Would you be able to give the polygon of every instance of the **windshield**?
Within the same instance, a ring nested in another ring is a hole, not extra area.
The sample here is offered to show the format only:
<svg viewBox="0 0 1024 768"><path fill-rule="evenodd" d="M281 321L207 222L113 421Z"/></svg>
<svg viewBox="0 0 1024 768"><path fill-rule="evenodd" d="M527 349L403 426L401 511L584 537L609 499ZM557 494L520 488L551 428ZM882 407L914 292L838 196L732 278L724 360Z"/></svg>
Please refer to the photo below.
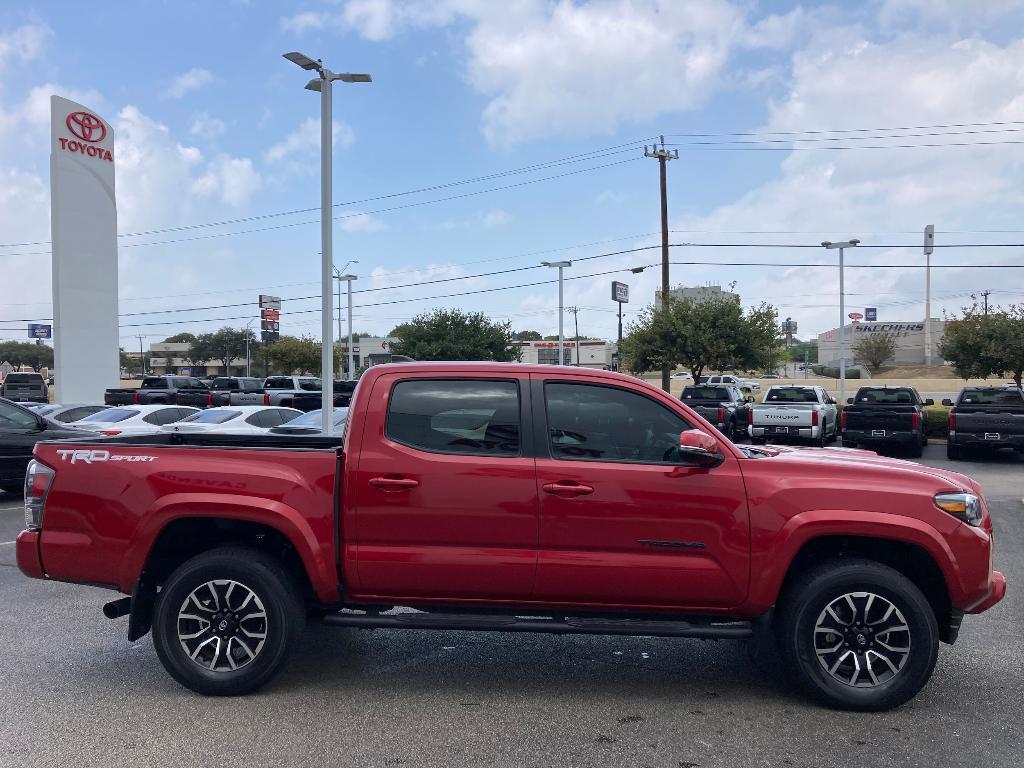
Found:
<svg viewBox="0 0 1024 768"><path fill-rule="evenodd" d="M791 388L784 389L771 389L765 398L765 402L780 403L814 403L818 402L816 393L813 389Z"/></svg>
<svg viewBox="0 0 1024 768"><path fill-rule="evenodd" d="M1020 403L1024 400L1020 391L1015 389L970 389L963 392L960 399L960 404L1002 404L1007 403L1011 404Z"/></svg>
<svg viewBox="0 0 1024 768"><path fill-rule="evenodd" d="M729 396L728 391L723 387L698 386L684 388L682 396L682 401L693 400L704 400L729 401Z"/></svg>
<svg viewBox="0 0 1024 768"><path fill-rule="evenodd" d="M81 419L80 422L108 423L119 422L140 414L139 410L118 408L103 410Z"/></svg>
<svg viewBox="0 0 1024 768"><path fill-rule="evenodd" d="M229 411L207 410L185 418L182 422L205 424L221 424L240 416L241 411Z"/></svg>
<svg viewBox="0 0 1024 768"><path fill-rule="evenodd" d="M282 426L293 427L300 427L319 428L321 425L322 412L320 409L308 412L290 421L284 423ZM334 426L340 426L347 420L348 408L339 408L333 410L333 420Z"/></svg>

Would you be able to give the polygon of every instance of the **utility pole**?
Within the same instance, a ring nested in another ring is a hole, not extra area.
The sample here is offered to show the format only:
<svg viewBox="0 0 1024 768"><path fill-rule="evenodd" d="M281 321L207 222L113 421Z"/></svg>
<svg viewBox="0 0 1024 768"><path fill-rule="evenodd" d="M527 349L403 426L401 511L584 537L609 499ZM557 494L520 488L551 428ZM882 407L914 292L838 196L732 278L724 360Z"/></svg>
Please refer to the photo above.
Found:
<svg viewBox="0 0 1024 768"><path fill-rule="evenodd" d="M983 298L984 306L984 315L987 316L989 311L988 300L991 290L986 290L981 293Z"/></svg>
<svg viewBox="0 0 1024 768"><path fill-rule="evenodd" d="M930 305L931 296L930 279L930 257L933 252L934 242L934 225L927 225L924 231L924 252L926 259L926 288L925 305L925 357L924 362L926 366L931 365L932 349L931 331L930 322L931 318Z"/></svg>
<svg viewBox="0 0 1024 768"><path fill-rule="evenodd" d="M579 352L580 350L579 339L578 320L579 306L572 306L567 309L574 315L575 333L576 363L577 367L580 363L580 356Z"/></svg>
<svg viewBox="0 0 1024 768"><path fill-rule="evenodd" d="M665 147L664 136L660 136L660 150L655 144L649 148L645 145L644 156L657 158L659 162L660 194L661 198L662 250L662 309L667 312L669 307L669 259L668 228L667 180L666 167L667 161L679 158L678 150L668 151ZM666 392L670 392L670 370L667 365L662 367L662 389Z"/></svg>
<svg viewBox="0 0 1024 768"><path fill-rule="evenodd" d="M143 349L143 339L146 337L142 334L138 334L137 337L139 339L140 349L140 365L142 370L142 374L146 376L146 366L144 354Z"/></svg>
<svg viewBox="0 0 1024 768"><path fill-rule="evenodd" d="M859 243L859 239L853 238L843 242L836 242L824 241L821 246L829 250L838 249L839 253L838 267L839 271L839 366L840 375L839 382L840 403L845 405L846 362L846 333L845 326L846 322L845 307L844 272L844 252L846 248L856 247Z"/></svg>

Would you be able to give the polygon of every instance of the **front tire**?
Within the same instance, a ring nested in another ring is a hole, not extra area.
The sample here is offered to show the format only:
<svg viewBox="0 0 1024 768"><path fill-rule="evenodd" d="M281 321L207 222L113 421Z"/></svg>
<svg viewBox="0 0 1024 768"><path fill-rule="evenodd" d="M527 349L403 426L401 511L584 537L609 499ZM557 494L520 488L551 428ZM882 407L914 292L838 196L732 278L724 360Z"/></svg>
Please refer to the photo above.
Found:
<svg viewBox="0 0 1024 768"><path fill-rule="evenodd" d="M171 574L158 595L153 618L154 645L161 662L169 674L182 685L201 694L218 696L246 694L256 690L271 680L284 665L293 642L303 629L305 617L298 590L293 580L279 562L259 551L241 547L224 547L203 553L187 561Z"/></svg>
<svg viewBox="0 0 1024 768"><path fill-rule="evenodd" d="M927 598L915 584L897 570L870 560L847 559L828 562L801 576L784 594L777 622L780 652L803 686L824 703L837 708L864 711L880 711L897 707L914 697L929 680L937 659L939 636L936 618Z"/></svg>

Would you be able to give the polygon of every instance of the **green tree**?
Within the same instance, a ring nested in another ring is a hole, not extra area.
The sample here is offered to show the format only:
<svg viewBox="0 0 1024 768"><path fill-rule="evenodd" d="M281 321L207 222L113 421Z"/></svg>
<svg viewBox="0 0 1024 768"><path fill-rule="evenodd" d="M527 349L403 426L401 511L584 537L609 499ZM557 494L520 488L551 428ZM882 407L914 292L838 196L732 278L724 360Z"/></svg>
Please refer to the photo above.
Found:
<svg viewBox="0 0 1024 768"><path fill-rule="evenodd" d="M794 339L791 343L788 352L788 359L792 362L802 363L806 360L811 363L818 363L818 345L816 340L800 341Z"/></svg>
<svg viewBox="0 0 1024 768"><path fill-rule="evenodd" d="M297 338L290 336L283 336L269 347L269 356L277 372L286 375L319 372L321 367L321 344L308 337Z"/></svg>
<svg viewBox="0 0 1024 768"><path fill-rule="evenodd" d="M482 313L468 313L458 309L438 309L419 315L412 322L403 324L395 328L392 333L398 340L391 351L397 354L406 355L416 360L489 360L506 362L520 359L521 349L513 341L510 322L501 323L492 321Z"/></svg>
<svg viewBox="0 0 1024 768"><path fill-rule="evenodd" d="M768 364L769 357L778 346L779 334L776 309L765 303L744 313L738 299L730 298L700 302L684 298L670 302L667 311L650 305L643 310L639 319L631 324L620 348L620 358L626 368L638 373L683 365L697 381L705 369L760 369Z"/></svg>
<svg viewBox="0 0 1024 768"><path fill-rule="evenodd" d="M878 371L886 361L890 360L894 356L897 344L895 335L888 333L862 333L860 338L853 346L854 357L857 362L865 364L874 371Z"/></svg>
<svg viewBox="0 0 1024 768"><path fill-rule="evenodd" d="M169 337L164 340L164 343L187 343L192 344L196 341L196 337L194 334L187 332L182 332Z"/></svg>
<svg viewBox="0 0 1024 768"><path fill-rule="evenodd" d="M12 341L0 342L0 362L6 361L18 368L28 364L34 371L39 371L44 367L53 368L54 352L53 347L43 344L37 344L33 342Z"/></svg>
<svg viewBox="0 0 1024 768"><path fill-rule="evenodd" d="M253 344L254 338L251 330L224 327L214 333L204 335L202 343L209 345L209 359L221 362L227 374L231 360L245 356L247 337Z"/></svg>
<svg viewBox="0 0 1024 768"><path fill-rule="evenodd" d="M983 378L995 374L1001 375L1006 368L1002 349L1000 348L1001 332L1008 324L1003 323L1000 316L1006 313L996 311L985 315L976 304L963 309L963 318L947 318L946 328L938 349L943 358L951 362L957 375L963 378Z"/></svg>
<svg viewBox="0 0 1024 768"><path fill-rule="evenodd" d="M533 330L517 331L513 336L514 339L520 341L538 341L543 339L542 335L537 331Z"/></svg>

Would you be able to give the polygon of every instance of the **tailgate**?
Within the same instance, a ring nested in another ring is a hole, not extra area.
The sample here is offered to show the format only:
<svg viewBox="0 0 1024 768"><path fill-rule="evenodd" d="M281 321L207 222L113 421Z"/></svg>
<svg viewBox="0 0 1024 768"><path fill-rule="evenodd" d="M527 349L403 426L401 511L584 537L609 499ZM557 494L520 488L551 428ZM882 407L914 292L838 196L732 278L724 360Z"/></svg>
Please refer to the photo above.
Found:
<svg viewBox="0 0 1024 768"><path fill-rule="evenodd" d="M753 426L779 426L810 427L812 422L812 409L806 406L795 406L787 407L771 406L767 407L759 406L753 406Z"/></svg>
<svg viewBox="0 0 1024 768"><path fill-rule="evenodd" d="M889 408L866 408L862 409L848 408L846 412L846 428L853 430L870 430L875 429L889 431L914 431L914 412Z"/></svg>
<svg viewBox="0 0 1024 768"><path fill-rule="evenodd" d="M107 389L104 394L104 403L108 405L120 405L133 404L136 390L132 389Z"/></svg>
<svg viewBox="0 0 1024 768"><path fill-rule="evenodd" d="M1024 412L1016 413L982 412L965 412L955 411L955 418L956 432L982 433L995 433L1005 436L1013 435L1015 436L1024 435Z"/></svg>

